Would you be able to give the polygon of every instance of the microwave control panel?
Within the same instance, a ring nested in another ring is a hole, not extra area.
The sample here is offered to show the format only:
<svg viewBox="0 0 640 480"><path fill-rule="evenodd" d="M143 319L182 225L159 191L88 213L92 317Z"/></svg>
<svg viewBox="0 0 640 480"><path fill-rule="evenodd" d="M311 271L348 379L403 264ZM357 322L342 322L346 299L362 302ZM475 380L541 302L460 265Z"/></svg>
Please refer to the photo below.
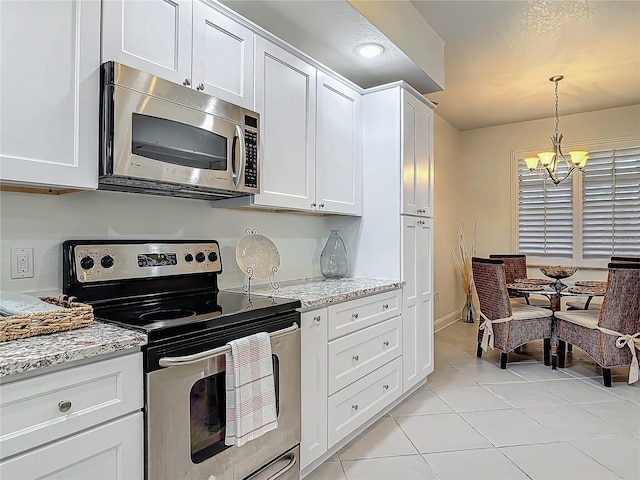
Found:
<svg viewBox="0 0 640 480"><path fill-rule="evenodd" d="M256 131L245 129L244 133L245 139L246 162L245 171L245 176L244 180L245 186L250 187L257 188L258 156L257 133Z"/></svg>

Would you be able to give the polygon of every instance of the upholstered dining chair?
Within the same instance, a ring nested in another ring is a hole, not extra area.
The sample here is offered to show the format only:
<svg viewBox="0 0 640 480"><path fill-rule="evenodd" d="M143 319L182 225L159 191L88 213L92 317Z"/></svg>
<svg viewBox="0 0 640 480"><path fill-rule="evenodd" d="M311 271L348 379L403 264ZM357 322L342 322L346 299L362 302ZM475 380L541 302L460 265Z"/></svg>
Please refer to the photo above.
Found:
<svg viewBox="0 0 640 480"><path fill-rule="evenodd" d="M591 303L592 297L590 296L585 300L582 299L567 301L566 304L568 310L585 310L590 308L594 309L598 309L602 306L599 304L592 305ZM613 256L610 258L610 262L615 263L627 263L640 262L640 256Z"/></svg>
<svg viewBox="0 0 640 480"><path fill-rule="evenodd" d="M477 356L481 357L483 352L489 347L501 350L500 369L506 369L508 353L533 340L544 339L544 365L550 365L550 342L551 336L552 314L549 309L522 304L511 304L508 293L504 260L472 257L472 266L474 282L480 305L480 316L478 338Z"/></svg>
<svg viewBox="0 0 640 480"><path fill-rule="evenodd" d="M611 388L611 367L630 365L629 383L633 383L639 379L638 366L638 350L640 350L640 262L630 263L612 262L608 264L609 268L607 286L601 310L578 310L555 313L559 346L558 352L559 358L558 367L565 368L565 344L569 343L581 349L594 359L597 364L602 367L604 385Z"/></svg>
<svg viewBox="0 0 640 480"><path fill-rule="evenodd" d="M528 278L526 258L526 254L490 254L489 259L500 259L504 261L504 267L507 284L514 283L516 279L521 279ZM533 305L548 308L550 308L550 301L546 298L529 297L530 295L521 293L509 292L509 296L513 299L511 303L520 303L523 298L527 305Z"/></svg>

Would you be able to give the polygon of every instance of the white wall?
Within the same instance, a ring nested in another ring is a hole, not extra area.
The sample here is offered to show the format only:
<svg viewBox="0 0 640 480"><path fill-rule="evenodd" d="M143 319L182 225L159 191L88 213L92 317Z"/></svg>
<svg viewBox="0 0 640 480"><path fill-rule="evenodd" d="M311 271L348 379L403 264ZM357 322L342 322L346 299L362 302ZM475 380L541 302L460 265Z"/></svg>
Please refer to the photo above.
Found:
<svg viewBox="0 0 640 480"><path fill-rule="evenodd" d="M461 132L461 145L459 163L459 181L464 193L460 217L466 226L478 222L478 256L486 256L491 253L507 253L517 250L517 245L512 247L511 225L512 207L511 192L512 184L510 159L511 151L530 147L532 152L550 148L549 137L553 134L554 120L550 118ZM564 134L563 145L565 151L589 143L631 136L640 136L640 105L636 105L560 117L560 132ZM573 278L604 278L605 271L592 272L582 270ZM532 271L531 275L542 276L538 271Z"/></svg>
<svg viewBox="0 0 640 480"><path fill-rule="evenodd" d="M434 303L435 328L460 318L460 312L465 299L461 283L451 253L451 247L457 250L458 241L457 234L457 224L464 222L465 191L460 179L461 133L449 123L438 115L436 109L434 128L434 158L435 162L434 195L435 199L434 226L434 291L439 292L439 301ZM465 230L470 243L473 229L473 224L465 224Z"/></svg>
<svg viewBox="0 0 640 480"><path fill-rule="evenodd" d="M220 242L224 271L220 279L220 287L227 288L241 285L246 281L235 260L235 246L248 228L256 228L275 243L281 255L281 268L275 280L306 278L320 275L319 262L320 253L329 234L327 218L289 214L245 211L212 208L210 202L205 201L97 191L75 193L56 196L6 192L0 192L0 289L27 292L43 292L58 291L62 288L61 269L61 242L68 239L107 239L114 238L145 239L214 239ZM12 247L34 247L35 278L11 280L9 252Z"/></svg>

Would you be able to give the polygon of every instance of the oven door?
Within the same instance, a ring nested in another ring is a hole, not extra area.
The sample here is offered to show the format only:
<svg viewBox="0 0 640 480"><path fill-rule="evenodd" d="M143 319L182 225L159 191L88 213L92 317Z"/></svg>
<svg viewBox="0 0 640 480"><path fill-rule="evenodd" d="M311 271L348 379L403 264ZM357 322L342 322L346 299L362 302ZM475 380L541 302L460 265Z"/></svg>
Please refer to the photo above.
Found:
<svg viewBox="0 0 640 480"><path fill-rule="evenodd" d="M113 86L113 132L110 140L112 144L111 148L105 148L101 174L128 177L143 180L205 188L235 191L244 191L246 160L245 134L239 123L157 97L118 86Z"/></svg>
<svg viewBox="0 0 640 480"><path fill-rule="evenodd" d="M300 330L293 327L289 333L271 337L271 343L278 416L278 428L240 447L224 445L225 421L225 353L192 363L171 366L147 373L146 414L147 479L152 480L211 480L240 480L256 472L299 444L300 436Z"/></svg>

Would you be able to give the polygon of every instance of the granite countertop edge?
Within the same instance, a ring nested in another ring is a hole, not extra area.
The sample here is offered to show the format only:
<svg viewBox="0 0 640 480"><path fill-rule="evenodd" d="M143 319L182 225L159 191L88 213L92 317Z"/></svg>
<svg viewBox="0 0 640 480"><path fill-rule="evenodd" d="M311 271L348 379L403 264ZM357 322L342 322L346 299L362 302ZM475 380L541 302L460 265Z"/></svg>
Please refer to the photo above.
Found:
<svg viewBox="0 0 640 480"><path fill-rule="evenodd" d="M0 377L5 377L80 360L112 353L141 347L148 342L145 334L95 320L92 324L86 327L46 335L42 335L0 342Z"/></svg>
<svg viewBox="0 0 640 480"><path fill-rule="evenodd" d="M379 293L400 289L403 285L403 281L388 279L380 279L353 277L341 279L326 279L321 277L296 280L290 280L279 282L279 288L274 293L269 285L260 285L251 289L257 294L272 294L277 297L291 298L300 300L302 311L320 308L333 304L356 299Z"/></svg>

